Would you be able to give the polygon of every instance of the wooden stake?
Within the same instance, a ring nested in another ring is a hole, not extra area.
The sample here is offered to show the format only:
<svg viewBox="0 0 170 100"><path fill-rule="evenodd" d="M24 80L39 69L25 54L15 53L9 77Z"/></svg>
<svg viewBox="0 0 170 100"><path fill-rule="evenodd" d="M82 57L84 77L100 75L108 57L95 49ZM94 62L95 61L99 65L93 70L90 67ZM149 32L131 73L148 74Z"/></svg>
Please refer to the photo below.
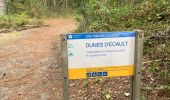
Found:
<svg viewBox="0 0 170 100"><path fill-rule="evenodd" d="M61 34L61 39L60 37L61 41L60 44L61 42L61 61L62 59L61 63L62 61L61 67L62 65L63 82L62 85L63 83L63 100L69 100L69 88L68 73L68 65L67 50L67 35L65 34Z"/></svg>
<svg viewBox="0 0 170 100"><path fill-rule="evenodd" d="M135 58L134 56L135 69L134 76L132 76L131 81L132 81L131 86L131 95L130 100L139 100L141 99L140 94L141 96L141 70L142 66L143 54L143 48L144 32L141 30L135 30L136 34L135 41Z"/></svg>

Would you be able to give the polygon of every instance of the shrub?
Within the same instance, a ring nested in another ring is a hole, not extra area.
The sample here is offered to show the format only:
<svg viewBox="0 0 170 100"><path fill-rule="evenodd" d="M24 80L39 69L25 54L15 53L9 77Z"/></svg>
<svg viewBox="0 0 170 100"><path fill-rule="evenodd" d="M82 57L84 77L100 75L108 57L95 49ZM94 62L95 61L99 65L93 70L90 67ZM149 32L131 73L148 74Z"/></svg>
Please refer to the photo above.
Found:
<svg viewBox="0 0 170 100"><path fill-rule="evenodd" d="M21 14L9 15L0 15L0 28L14 28L21 27L27 24L28 23L27 16L26 14L22 13Z"/></svg>

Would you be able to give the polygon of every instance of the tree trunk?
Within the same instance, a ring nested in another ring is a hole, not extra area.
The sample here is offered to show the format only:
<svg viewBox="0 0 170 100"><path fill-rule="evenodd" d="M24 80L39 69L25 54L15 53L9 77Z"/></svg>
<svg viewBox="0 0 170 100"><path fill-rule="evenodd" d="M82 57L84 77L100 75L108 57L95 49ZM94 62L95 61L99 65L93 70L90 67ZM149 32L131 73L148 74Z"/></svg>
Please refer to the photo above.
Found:
<svg viewBox="0 0 170 100"><path fill-rule="evenodd" d="M0 15L4 15L6 12L6 0L0 0Z"/></svg>

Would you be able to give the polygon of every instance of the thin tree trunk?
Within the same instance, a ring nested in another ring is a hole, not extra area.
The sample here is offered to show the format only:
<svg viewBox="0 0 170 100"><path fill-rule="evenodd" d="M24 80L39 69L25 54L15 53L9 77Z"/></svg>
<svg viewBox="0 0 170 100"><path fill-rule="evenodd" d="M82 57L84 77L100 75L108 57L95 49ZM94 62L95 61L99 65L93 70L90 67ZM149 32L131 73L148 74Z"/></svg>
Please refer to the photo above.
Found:
<svg viewBox="0 0 170 100"><path fill-rule="evenodd" d="M6 12L6 0L0 0L0 15L4 15Z"/></svg>

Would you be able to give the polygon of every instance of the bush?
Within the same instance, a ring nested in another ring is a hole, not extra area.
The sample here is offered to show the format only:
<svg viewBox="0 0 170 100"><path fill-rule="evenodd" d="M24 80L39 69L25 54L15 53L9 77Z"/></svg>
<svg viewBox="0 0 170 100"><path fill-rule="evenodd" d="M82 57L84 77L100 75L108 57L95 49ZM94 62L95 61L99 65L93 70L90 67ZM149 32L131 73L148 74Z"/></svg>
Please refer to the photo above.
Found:
<svg viewBox="0 0 170 100"><path fill-rule="evenodd" d="M21 27L27 24L28 22L27 18L28 18L26 14L22 13L21 14L9 15L0 15L0 28L14 28Z"/></svg>

